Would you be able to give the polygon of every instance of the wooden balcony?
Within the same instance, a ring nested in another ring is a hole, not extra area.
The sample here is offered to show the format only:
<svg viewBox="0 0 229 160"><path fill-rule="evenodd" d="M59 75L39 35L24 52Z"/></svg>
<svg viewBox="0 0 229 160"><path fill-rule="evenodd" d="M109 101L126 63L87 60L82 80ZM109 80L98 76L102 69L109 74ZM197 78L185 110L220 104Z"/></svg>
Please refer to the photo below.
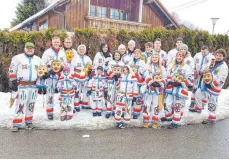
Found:
<svg viewBox="0 0 229 160"><path fill-rule="evenodd" d="M130 31L142 30L148 28L152 26L151 24L137 23L139 22L126 21L111 19L107 18L93 17L87 16L86 18L85 16L86 26L88 28L94 28L107 29L112 28L116 30L126 29Z"/></svg>

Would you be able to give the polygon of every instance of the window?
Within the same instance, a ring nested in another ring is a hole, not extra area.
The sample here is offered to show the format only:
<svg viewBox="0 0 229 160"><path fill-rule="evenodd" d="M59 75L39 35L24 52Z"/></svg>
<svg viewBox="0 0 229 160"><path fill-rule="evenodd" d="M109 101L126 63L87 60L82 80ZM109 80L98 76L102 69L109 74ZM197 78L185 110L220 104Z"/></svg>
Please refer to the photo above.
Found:
<svg viewBox="0 0 229 160"><path fill-rule="evenodd" d="M42 31L48 29L48 22L49 21L45 20L39 23L39 31Z"/></svg>
<svg viewBox="0 0 229 160"><path fill-rule="evenodd" d="M90 16L96 16L96 12L95 9L96 7L92 5L90 7Z"/></svg>
<svg viewBox="0 0 229 160"><path fill-rule="evenodd" d="M110 9L110 18L120 20L128 20L128 12L126 11L124 11L116 9Z"/></svg>
<svg viewBox="0 0 229 160"><path fill-rule="evenodd" d="M128 12L124 11L121 11L120 14L120 20L128 20Z"/></svg>
<svg viewBox="0 0 229 160"><path fill-rule="evenodd" d="M107 17L106 14L106 8L104 7L97 6L97 16L100 17L104 18Z"/></svg>
<svg viewBox="0 0 229 160"><path fill-rule="evenodd" d="M119 20L120 19L119 10L117 9L110 9L110 18Z"/></svg>

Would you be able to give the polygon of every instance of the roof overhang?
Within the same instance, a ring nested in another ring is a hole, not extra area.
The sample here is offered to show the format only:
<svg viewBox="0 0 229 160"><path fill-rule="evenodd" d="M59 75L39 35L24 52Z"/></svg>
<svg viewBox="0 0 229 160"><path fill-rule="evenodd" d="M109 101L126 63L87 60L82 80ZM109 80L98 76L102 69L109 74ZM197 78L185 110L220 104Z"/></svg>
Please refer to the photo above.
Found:
<svg viewBox="0 0 229 160"><path fill-rule="evenodd" d="M158 15L164 23L166 28L175 29L179 29L181 28L177 21L176 21L168 11L159 0L144 0L144 3L150 5L150 6Z"/></svg>
<svg viewBox="0 0 229 160"><path fill-rule="evenodd" d="M66 3L70 1L67 0L58 0L53 3L49 5L49 6L42 10L30 17L19 24L9 29L10 32L20 29L25 26L29 23L32 23L33 22L40 17L44 15L51 10L60 6L61 6Z"/></svg>

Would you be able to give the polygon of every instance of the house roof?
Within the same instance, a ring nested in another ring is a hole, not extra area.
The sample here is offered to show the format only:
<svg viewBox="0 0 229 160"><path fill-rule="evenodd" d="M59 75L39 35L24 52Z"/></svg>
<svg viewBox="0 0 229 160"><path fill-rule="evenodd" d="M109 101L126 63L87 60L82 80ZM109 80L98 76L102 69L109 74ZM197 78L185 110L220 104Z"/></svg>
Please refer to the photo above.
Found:
<svg viewBox="0 0 229 160"><path fill-rule="evenodd" d="M52 9L53 9L63 4L63 3L67 3L66 2L65 0L58 0L54 2L49 5L49 6L42 10L30 17L19 24L9 29L10 32L17 30L21 28L27 24L31 22L32 22L38 18L42 16L48 12Z"/></svg>
<svg viewBox="0 0 229 160"><path fill-rule="evenodd" d="M159 8L162 13L165 17L166 18L166 22L169 23L166 25L170 25L173 26L174 29L179 29L181 28L179 24L173 17L169 12L160 1L161 0L144 0L145 3L149 4L153 4Z"/></svg>

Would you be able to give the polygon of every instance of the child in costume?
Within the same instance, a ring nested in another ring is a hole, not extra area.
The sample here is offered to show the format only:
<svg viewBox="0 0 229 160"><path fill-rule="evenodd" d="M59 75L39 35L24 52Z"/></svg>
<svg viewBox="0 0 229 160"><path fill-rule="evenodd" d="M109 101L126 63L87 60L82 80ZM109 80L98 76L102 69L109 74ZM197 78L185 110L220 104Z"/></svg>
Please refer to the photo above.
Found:
<svg viewBox="0 0 229 160"><path fill-rule="evenodd" d="M33 128L33 114L36 101L38 92L38 89L36 88L37 72L38 67L42 64L42 61L38 56L34 55L34 44L30 42L26 42L24 50L24 53L17 55L12 58L11 64L9 70L9 78L11 82L12 86L12 90L17 93L16 107L15 111L15 115L13 119L13 125L12 130L13 132L17 132L22 126L23 118L27 127L31 129Z"/></svg>
<svg viewBox="0 0 229 160"><path fill-rule="evenodd" d="M156 110L152 110L156 107L158 107L158 99L159 93L163 94L164 91L161 89L164 89L164 82L167 77L166 74L166 70L164 66L162 66L162 65L159 53L157 52L153 52L153 53L150 58L151 58L149 63L147 66L147 70L145 74L145 84L142 86L141 91L143 95L144 99L144 104L145 110L143 116L144 121L145 125L143 126L148 127L149 122L152 122L154 128L157 128L159 123L159 120L157 119L159 116L159 112L160 112L164 109ZM150 84L154 82L154 79L161 83L160 87L153 85ZM153 112L155 112L154 115L158 115L158 116L153 117ZM161 92L155 92L155 90L159 91ZM160 76L161 78L161 79L159 78ZM155 78L154 76L155 74Z"/></svg>
<svg viewBox="0 0 229 160"><path fill-rule="evenodd" d="M109 118L111 114L112 110L112 107L115 111L115 98L118 91L116 87L117 82L120 77L122 68L124 65L124 64L121 60L121 53L119 51L115 51L113 57L114 60L109 62L108 67L109 65L109 69L107 74L108 78L107 85L108 83L108 94L106 98L107 106L106 104L107 109L106 118Z"/></svg>
<svg viewBox="0 0 229 160"><path fill-rule="evenodd" d="M71 68L69 64L67 63L65 63L63 67L63 69L57 83L57 87L58 91L60 94L60 99L59 97L60 102L61 112L60 119L61 121L68 120L72 119L73 115L74 105L75 87L76 89L77 85L73 72L71 72Z"/></svg>
<svg viewBox="0 0 229 160"><path fill-rule="evenodd" d="M90 78L90 74L89 72L85 72L85 69L87 69L91 67L92 65L92 60L86 54L85 56L86 50L86 46L84 45L79 45L77 49L78 53L73 59L71 63L72 70L74 70L74 71L79 83L79 87L77 89L74 102L74 110L78 112L80 111L80 104L81 102L82 109L89 109L91 108L89 104L88 103L87 89L88 81Z"/></svg>
<svg viewBox="0 0 229 160"><path fill-rule="evenodd" d="M212 59L209 68L205 69L203 73L203 81L202 79L201 85L196 92L196 97L195 104L197 107L200 106L208 106L208 110L209 114L208 119L203 121L202 123L205 124L214 124L216 121L216 112L218 108L218 97L225 82L227 78L228 74L228 67L225 61L224 61L226 57L226 51L223 49L218 49L215 54L215 59L216 60ZM206 103L203 103L202 99L206 101Z"/></svg>
<svg viewBox="0 0 229 160"><path fill-rule="evenodd" d="M146 78L146 84L145 84L147 88L147 98L145 102L146 104L146 108L143 114L143 123L145 128L148 128L149 124L152 124L152 128L158 128L159 126L160 118L159 120L160 115L160 111L162 111L164 105L163 104L163 97L164 89L166 84L165 79L162 79L162 75L160 71L153 73L152 77L150 77Z"/></svg>
<svg viewBox="0 0 229 160"><path fill-rule="evenodd" d="M62 65L62 64L67 62L65 52L60 48L61 42L60 37L55 35L52 38L52 47L48 49L43 53L42 58L43 61L46 66L48 66L49 70L51 70L50 76L47 80L47 85L46 104L46 112L49 120L53 120L54 104L54 95L58 78L58 75L55 73L62 71L60 70ZM52 61L56 60L55 61L55 62ZM51 68L52 65L52 70Z"/></svg>
<svg viewBox="0 0 229 160"><path fill-rule="evenodd" d="M129 66L124 66L123 71L123 73L120 78L117 84L117 87L119 87L119 92L116 97L116 106L115 115L116 125L121 128L126 128L128 123L130 122L132 106L132 103L133 97L137 96L138 94L137 80L134 74L130 72L132 71L131 70Z"/></svg>
<svg viewBox="0 0 229 160"><path fill-rule="evenodd" d="M92 79L89 80L88 87L87 95L90 96L91 96L90 102L92 111L94 117L96 116L100 116L102 115L104 96L104 92L107 92L107 86L105 77L104 72L104 70L102 66L98 66L97 69L96 75L93 76Z"/></svg>
<svg viewBox="0 0 229 160"><path fill-rule="evenodd" d="M122 60L125 65L131 65L129 63L133 61L134 55L135 54L133 54L136 48L136 42L134 40L130 40L128 43L128 49L126 53L122 56Z"/></svg>
<svg viewBox="0 0 229 160"><path fill-rule="evenodd" d="M205 69L209 67L212 59L215 59L214 54L213 56L210 52L209 54L209 50L207 46L202 46L201 48L201 52L196 54L194 57L194 84L191 97L191 104L189 110L189 111L194 112L201 113L203 107L198 105L195 105L195 99L196 97L195 92L197 91L201 84L203 72ZM204 98L202 102L205 106L207 103L207 102Z"/></svg>
<svg viewBox="0 0 229 160"><path fill-rule="evenodd" d="M138 93L140 93L140 89L143 84L144 80L144 74L146 70L146 66L145 63L141 58L142 53L140 49L136 49L134 52L134 57L132 62L130 62L131 69L132 69L135 76L136 76L138 89ZM137 119L140 115L142 106L143 106L143 95L139 94L137 96L133 97L133 119Z"/></svg>
<svg viewBox="0 0 229 160"><path fill-rule="evenodd" d="M178 52L175 59L172 64L168 67L167 72L167 87L165 91L166 95L165 102L165 112L166 120L168 121L172 121L172 123L168 127L169 129L176 128L181 125L181 118L183 115L183 109L185 105L185 103L188 98L188 90L187 88L193 80L193 73L189 66L188 65L184 63L184 53L180 52Z"/></svg>
<svg viewBox="0 0 229 160"><path fill-rule="evenodd" d="M142 53L142 58L141 58L147 65L148 61L148 58L152 55L153 43L152 42L149 42L145 43L144 47L145 45L145 52Z"/></svg>

